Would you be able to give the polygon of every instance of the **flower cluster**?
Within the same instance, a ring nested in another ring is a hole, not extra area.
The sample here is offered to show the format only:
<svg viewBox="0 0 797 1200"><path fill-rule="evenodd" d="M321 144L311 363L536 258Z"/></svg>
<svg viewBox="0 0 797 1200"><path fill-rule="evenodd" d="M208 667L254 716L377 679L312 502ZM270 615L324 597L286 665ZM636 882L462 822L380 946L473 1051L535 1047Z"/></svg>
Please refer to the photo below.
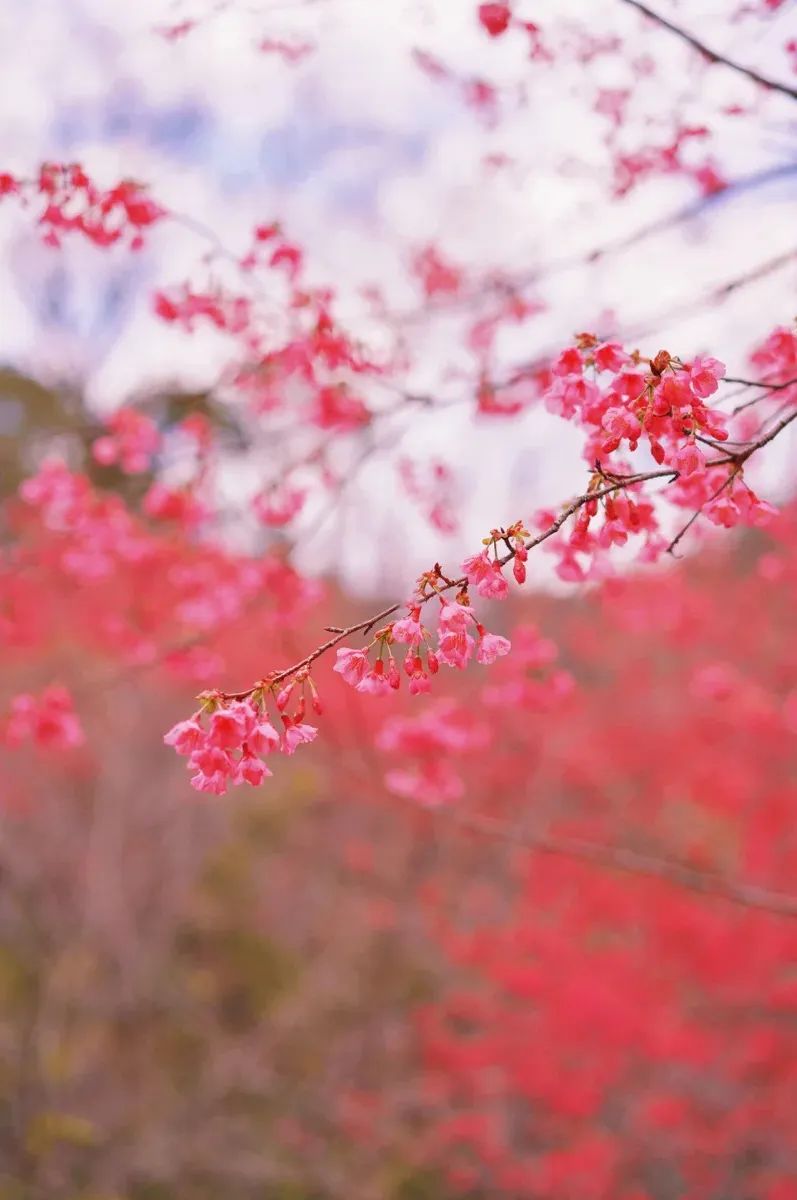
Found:
<svg viewBox="0 0 797 1200"><path fill-rule="evenodd" d="M777 514L777 509L770 503L761 499L745 480L741 471L720 467L709 469L699 476L681 476L672 487L670 493L671 502L681 507L700 511L715 526L730 528L742 524L750 526L765 527Z"/></svg>
<svg viewBox="0 0 797 1200"><path fill-rule="evenodd" d="M37 696L31 693L19 693L12 699L7 716L0 726L4 743L10 747L18 747L26 743L32 743L45 750L66 750L76 748L84 743L85 737L74 708L72 698L67 689L59 685L50 685Z"/></svg>
<svg viewBox="0 0 797 1200"><path fill-rule="evenodd" d="M108 433L94 441L92 452L96 461L105 466L116 465L127 474L145 473L149 468L153 457L160 447L161 439L157 425L151 418L133 408L123 407L111 415L106 422Z"/></svg>
<svg viewBox="0 0 797 1200"><path fill-rule="evenodd" d="M724 363L704 355L687 364L663 350L645 364L638 353L629 356L618 343L600 343L593 334L581 334L576 345L562 352L552 366L553 379L545 397L547 408L569 419L577 419L590 433L583 453L588 462L604 461L624 444L634 452L643 438L647 441L652 459L659 465L668 464L681 473L691 474L705 469L704 457L696 442L699 437L718 443L728 439L724 415L704 404L707 398L715 393L725 373ZM598 382L607 376L613 377L606 383Z"/></svg>
<svg viewBox="0 0 797 1200"><path fill-rule="evenodd" d="M207 693L202 697L203 707L186 720L177 723L164 737L164 742L174 748L177 753L187 757L189 769L193 771L190 782L196 790L217 795L225 794L230 783L258 786L271 773L264 759L277 749L291 756L300 745L311 742L316 737L317 729L302 720L303 708L290 717L282 713L283 730L281 736L265 711L265 686L254 696L228 702L217 693ZM276 698L277 707L284 707L290 695L290 686L286 694L280 693ZM203 726L203 716L209 718Z"/></svg>
<svg viewBox="0 0 797 1200"><path fill-rule="evenodd" d="M46 244L57 248L65 234L79 233L100 247L107 247L126 239L133 250L143 246L143 233L167 215L166 211L148 196L143 185L131 180L124 180L105 190L95 184L79 164L44 163L35 180L27 180L8 173L0 174L0 198L11 195L19 196L26 205L38 201L42 206L38 220Z"/></svg>
<svg viewBox="0 0 797 1200"><path fill-rule="evenodd" d="M454 764L466 756L480 753L488 746L490 739L489 727L464 706L447 699L431 705L416 715L391 717L382 727L377 738L377 747L386 754L399 756L399 763L386 771L385 784L390 792L429 807L436 807L459 800L465 792L464 780ZM455 762L446 762L450 756Z"/></svg>
<svg viewBox="0 0 797 1200"><path fill-rule="evenodd" d="M252 319L252 305L249 298L231 295L221 289L205 292L199 292L186 286L167 292L156 292L153 297L153 310L160 319L170 324L178 324L187 332L192 332L200 321L207 321L217 329L234 334L242 334L250 328Z"/></svg>
<svg viewBox="0 0 797 1200"><path fill-rule="evenodd" d="M190 487L178 488L168 486L156 480L148 490L142 501L142 511L154 520L174 522L187 530L194 528L204 520L208 512Z"/></svg>
<svg viewBox="0 0 797 1200"><path fill-rule="evenodd" d="M775 329L752 353L751 361L762 380L777 385L785 390L784 399L797 400L797 331L782 326Z"/></svg>
<svg viewBox="0 0 797 1200"><path fill-rule="evenodd" d="M361 649L346 647L338 648L334 670L360 693L383 695L400 688L402 673L408 677L410 694L414 695L430 691L430 678L437 674L442 664L463 670L474 656L480 664L491 664L511 650L508 638L488 632L472 610L467 591L467 579L459 581L464 585L454 600L439 594L438 586L451 587L452 583L437 569L421 577L419 594L408 604L405 616L387 625L376 633L369 645ZM439 601L436 640L422 620L422 608L436 594ZM394 654L396 645L406 646L401 670ZM494 587L492 594L506 595L506 587L497 592ZM506 585L498 567L496 575ZM434 588L430 594L424 589Z"/></svg>
<svg viewBox="0 0 797 1200"><path fill-rule="evenodd" d="M306 490L289 482L284 483L267 489L257 494L252 501L252 508L258 520L266 526L278 528L289 524L303 509L307 495Z"/></svg>
<svg viewBox="0 0 797 1200"><path fill-rule="evenodd" d="M21 571L13 554L0 561L0 587L4 600L0 617L0 637L5 645L23 645L67 629L71 641L80 627L84 645L130 664L160 663L182 678L201 679L203 685L236 662L234 626L244 613L261 645L275 647L281 632L317 602L321 591L319 582L303 578L279 553L239 554L193 535L207 511L191 487L169 487L155 480L142 498L140 515L119 496L95 486L86 475L51 457L21 485L13 514L14 529L36 546L36 569Z"/></svg>

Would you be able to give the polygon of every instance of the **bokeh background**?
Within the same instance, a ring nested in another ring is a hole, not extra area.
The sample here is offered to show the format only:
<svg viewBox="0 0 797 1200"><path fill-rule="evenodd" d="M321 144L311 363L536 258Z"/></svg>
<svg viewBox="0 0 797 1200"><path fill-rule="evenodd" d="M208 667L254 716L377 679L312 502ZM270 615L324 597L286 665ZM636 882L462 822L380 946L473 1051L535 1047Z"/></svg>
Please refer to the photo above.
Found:
<svg viewBox="0 0 797 1200"><path fill-rule="evenodd" d="M797 757L793 441L787 432L750 476L786 513L775 529L717 538L698 527L683 560L646 572L623 565L598 588L566 588L541 554L528 593L503 606L490 625L512 637L518 653L493 671L446 677L432 698L369 703L321 668L325 737L248 797L197 797L161 737L204 686L244 686L255 674L300 657L330 622L348 623L397 596L435 559L457 563L491 527L567 499L584 479L578 436L525 394L511 420L478 411L478 381L543 361L587 327L648 352L716 353L734 376L753 378L750 351L795 316L797 153L795 102L704 58L618 0L541 0L520 14L539 29L489 39L470 0L139 4L90 0L3 0L2 169L32 177L42 160L80 161L100 180L141 179L172 213L137 252L73 241L47 248L24 206L0 203L0 487L3 503L3 695L66 683L88 734L85 746L60 756L4 747L0 861L0 1197L4 1200L479 1200L498 1195L563 1200L788 1200L797 1195ZM304 252L311 281L333 287L346 325L373 346L401 352L400 389L428 397L323 450L345 487L324 491L310 469L298 475L309 501L286 529L263 528L250 501L314 444L305 431L251 418L229 394L230 340L207 330L193 336L156 318L152 293L187 280L237 286L252 226L277 219ZM179 437L143 478L98 466L89 450L111 411L137 405L165 430L200 412L219 435L216 513L178 587L223 591L226 549L265 568L257 594L198 633L188 617L160 626L163 581L134 572L86 592L53 567L47 607L15 556L17 487L45 455L57 453L135 509L154 476L179 485L188 469ZM793 82L794 4L687 3L666 10L722 53ZM456 289L422 287L429 247L458 277ZM524 303L518 320L505 320L507 296Z"/></svg>

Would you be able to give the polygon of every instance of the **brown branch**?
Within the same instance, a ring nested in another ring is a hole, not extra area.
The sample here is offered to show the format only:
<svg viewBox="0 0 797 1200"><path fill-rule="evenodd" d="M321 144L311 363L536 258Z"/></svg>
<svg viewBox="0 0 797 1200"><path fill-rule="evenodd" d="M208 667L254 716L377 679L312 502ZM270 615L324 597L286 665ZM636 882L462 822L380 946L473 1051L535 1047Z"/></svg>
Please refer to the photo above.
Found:
<svg viewBox="0 0 797 1200"><path fill-rule="evenodd" d="M253 686L238 692L217 692L212 695L227 701L244 700L263 685L271 687L308 668L319 658L350 636L359 632L368 633L378 624L401 609L402 603L397 601L372 617L344 628L329 627L327 631L335 635L292 666L271 674ZM628 487L654 479L668 477L673 481L680 473L673 468L663 468L658 470L623 477L603 487L582 494L564 508L557 518L541 533L525 543L525 550L531 550L554 535L569 518L588 502L600 499ZM466 576L447 581L434 591L418 600L421 605L436 597L454 589L461 590L468 582ZM515 557L516 551L513 547L498 561L501 566L505 565ZM722 462L731 461L725 457Z"/></svg>
<svg viewBox="0 0 797 1200"><path fill-rule="evenodd" d="M621 0L693 48L709 63L722 65L746 77L757 84L769 90L778 92L797 101L797 88L762 75L756 69L744 65L713 50L697 37L647 6L639 0Z"/></svg>
<svg viewBox="0 0 797 1200"><path fill-rule="evenodd" d="M547 854L592 863L603 868L661 879L683 888L719 898L734 904L793 918L797 917L797 896L770 890L756 885L732 880L714 872L703 871L669 859L665 859L619 846L577 838L544 833L517 832L492 817L462 813L452 808L433 810L436 815L442 815L469 829Z"/></svg>
<svg viewBox="0 0 797 1200"><path fill-rule="evenodd" d="M318 659L346 638L359 632L367 633L376 625L399 610L402 602L396 602L370 618L345 628L334 629L334 636L318 647L304 658L290 667L269 675L265 681L269 685L275 685L309 667ZM254 689L251 687L236 693L219 693L224 700L243 700L250 696Z"/></svg>
<svg viewBox="0 0 797 1200"><path fill-rule="evenodd" d="M630 249L654 236L675 228L702 215L709 206L721 201L727 201L738 195L794 172L794 166L770 168L728 182L723 188L709 196L702 196L675 211L656 218L632 231L587 250L562 255L512 275L503 275L476 279L470 288L455 295L435 298L421 309L392 315L393 322L408 325L422 321L438 312L448 312L465 308L486 297L491 299L503 295L511 296L535 284L570 270L591 266Z"/></svg>
<svg viewBox="0 0 797 1200"><path fill-rule="evenodd" d="M273 687L300 672L305 671L318 659L349 637L357 633L368 633L377 625L401 609L401 602L396 602L369 618L346 627L332 627L328 630L333 636L292 666L270 674L249 688L236 692L213 692L214 697L225 701L244 700L257 690ZM524 548L528 552L555 535L566 521L588 503L651 480L666 478L673 482L681 476L677 469L665 467L657 470L619 477L603 476L613 480L604 486L583 493L566 506L544 531L524 543ZM755 452L771 442L790 424L797 418L796 409L777 423L771 430L739 451L730 452L707 462L707 467L732 465L733 469L719 490L723 490L739 473L743 465ZM425 604L434 597L455 589L460 590L467 585L467 578L463 576L453 580L446 580L430 594L419 598L419 604ZM516 556L516 549L512 547L497 561L503 567ZM702 505L669 549L677 543L702 510Z"/></svg>
<svg viewBox="0 0 797 1200"><path fill-rule="evenodd" d="M738 377L725 376L722 382L738 384L747 387L771 390L774 391L784 390L790 387L797 385L797 378L779 383L763 381L753 381Z"/></svg>
<svg viewBox="0 0 797 1200"><path fill-rule="evenodd" d="M779 421L772 429L752 443L741 455L730 456L738 461L742 462L749 458L754 453L768 444L775 438L788 426L797 418L797 408Z"/></svg>

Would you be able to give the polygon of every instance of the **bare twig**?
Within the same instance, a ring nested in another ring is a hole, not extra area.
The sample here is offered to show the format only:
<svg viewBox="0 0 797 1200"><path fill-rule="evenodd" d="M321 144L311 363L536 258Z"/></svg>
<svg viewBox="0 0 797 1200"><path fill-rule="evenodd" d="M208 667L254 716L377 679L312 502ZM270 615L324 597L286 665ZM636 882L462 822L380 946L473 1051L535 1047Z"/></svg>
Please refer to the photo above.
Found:
<svg viewBox="0 0 797 1200"><path fill-rule="evenodd" d="M432 810L472 831L548 854L592 863L603 868L661 879L683 888L719 898L734 904L793 918L797 917L797 896L770 890L760 886L730 879L715 872L705 871L677 862L620 846L573 837L525 831L518 832L489 816L467 814L453 808Z"/></svg>
<svg viewBox="0 0 797 1200"><path fill-rule="evenodd" d="M679 26L638 0L621 0L693 48L709 63L722 65L746 77L760 86L787 96L797 101L797 88L791 86L763 75L754 68L747 66L727 57L712 49L693 34Z"/></svg>

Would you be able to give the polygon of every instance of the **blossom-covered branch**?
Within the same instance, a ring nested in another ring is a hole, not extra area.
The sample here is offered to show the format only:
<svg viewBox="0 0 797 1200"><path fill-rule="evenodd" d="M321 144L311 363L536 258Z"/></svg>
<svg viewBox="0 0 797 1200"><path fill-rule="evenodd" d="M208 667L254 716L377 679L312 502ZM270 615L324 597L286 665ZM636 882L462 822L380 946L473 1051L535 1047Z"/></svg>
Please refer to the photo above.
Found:
<svg viewBox="0 0 797 1200"><path fill-rule="evenodd" d="M488 632L473 610L471 589L484 599L504 599L510 588L503 569L511 563L515 582L526 582L528 552L556 538L559 576L569 581L599 576L610 548L641 537L640 560L651 561L675 547L702 514L719 526L766 523L776 511L756 495L744 478L744 464L797 418L797 408L779 418L775 425L741 441L730 443L726 415L705 403L717 390L726 370L720 361L705 356L687 364L664 350L648 361L614 343L600 343L592 334L584 334L556 360L546 398L548 407L583 426L587 434L585 456L592 466L588 488L559 511L536 514L533 533L522 521L491 530L480 551L464 561L461 574L449 576L438 562L420 577L402 618L390 621L404 606L395 602L372 617L345 627L330 627L331 637L293 665L271 673L237 693L213 690L200 695L201 709L167 733L165 741L189 759L194 787L222 795L230 781L257 784L270 772L263 758L278 747L291 755L300 744L314 740L318 729L305 721L308 708L322 712L310 669L319 658L338 647L335 671L360 692L383 695L399 688L405 673L412 694L428 691L441 664L463 669L472 657L487 665L511 651L508 638ZM693 509L691 518L673 539L664 538L654 506L640 492L643 484L666 479L665 495L677 506ZM618 454L636 451L643 438L656 468L634 472ZM436 636L421 618L432 601L438 601ZM357 633L374 634L362 649L340 645ZM571 518L575 523L566 538L561 532ZM400 667L394 651L406 646ZM708 458L700 445L715 452Z"/></svg>

